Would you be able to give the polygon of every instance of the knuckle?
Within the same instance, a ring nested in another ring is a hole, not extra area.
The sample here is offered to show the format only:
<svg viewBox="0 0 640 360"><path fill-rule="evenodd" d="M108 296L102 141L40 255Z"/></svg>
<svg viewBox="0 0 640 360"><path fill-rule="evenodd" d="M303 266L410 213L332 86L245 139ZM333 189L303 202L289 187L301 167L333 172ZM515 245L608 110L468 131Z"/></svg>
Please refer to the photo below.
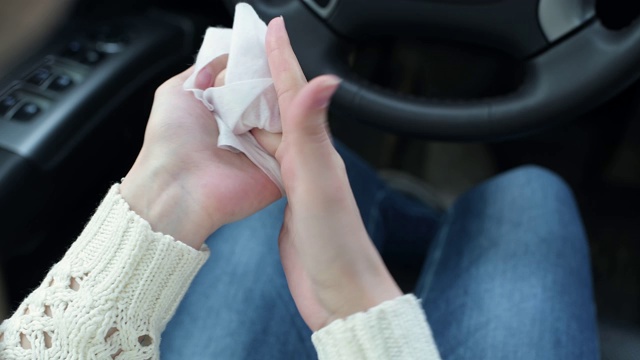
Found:
<svg viewBox="0 0 640 360"><path fill-rule="evenodd" d="M163 83L159 86L157 87L155 91L154 96L157 97L161 96L166 93L172 88L175 86L175 82L174 78L171 78Z"/></svg>

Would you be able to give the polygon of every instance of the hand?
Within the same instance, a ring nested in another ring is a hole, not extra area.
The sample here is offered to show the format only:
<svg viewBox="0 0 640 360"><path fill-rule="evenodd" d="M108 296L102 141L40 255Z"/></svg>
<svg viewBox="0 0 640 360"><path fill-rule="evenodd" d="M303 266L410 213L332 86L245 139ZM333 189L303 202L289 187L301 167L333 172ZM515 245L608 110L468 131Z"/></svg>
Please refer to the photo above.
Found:
<svg viewBox="0 0 640 360"><path fill-rule="evenodd" d="M135 164L122 182L121 193L132 209L151 224L154 230L167 234L197 249L201 247L205 239L220 226L251 215L281 197L280 191L270 179L243 154L217 148L218 129L213 114L189 92L183 90L183 82L194 72L191 68L171 79L158 88L147 127L143 146ZM197 75L196 86L202 89L223 84L222 70L226 65L226 59L220 57Z"/></svg>
<svg viewBox="0 0 640 360"><path fill-rule="evenodd" d="M335 76L321 76L307 84L290 44L282 18L276 18L269 24L266 41L270 67L278 95L282 120L283 134L281 140L275 136L255 131L258 141L267 149L274 152L281 166L282 175L289 202L286 210L283 228L279 238L281 258L291 293L303 318L312 330L316 331L333 321L370 308L402 294L368 236L351 190L343 161L332 145L327 126L327 106L340 81Z"/></svg>

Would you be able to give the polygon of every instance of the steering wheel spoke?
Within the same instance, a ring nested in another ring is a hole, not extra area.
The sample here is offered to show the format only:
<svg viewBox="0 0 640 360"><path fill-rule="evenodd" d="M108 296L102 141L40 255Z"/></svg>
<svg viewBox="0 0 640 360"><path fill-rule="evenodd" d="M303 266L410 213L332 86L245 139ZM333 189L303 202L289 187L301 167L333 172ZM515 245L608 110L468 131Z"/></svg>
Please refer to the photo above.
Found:
<svg viewBox="0 0 640 360"><path fill-rule="evenodd" d="M322 12L311 6L331 28L341 35L358 40L381 36L438 38L495 47L521 58L539 51L547 45L547 41L538 24L538 0L462 0L454 1L432 0L334 0L329 12ZM318 0L305 0L305 2L314 2Z"/></svg>

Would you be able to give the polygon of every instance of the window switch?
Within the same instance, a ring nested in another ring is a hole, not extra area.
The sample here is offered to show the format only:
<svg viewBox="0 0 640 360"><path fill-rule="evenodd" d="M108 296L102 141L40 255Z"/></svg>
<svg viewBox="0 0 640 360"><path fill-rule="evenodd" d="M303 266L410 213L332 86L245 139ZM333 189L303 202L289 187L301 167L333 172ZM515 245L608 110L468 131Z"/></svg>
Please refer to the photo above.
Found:
<svg viewBox="0 0 640 360"><path fill-rule="evenodd" d="M58 75L49 85L48 89L55 91L63 91L73 85L73 81L70 76L66 75Z"/></svg>
<svg viewBox="0 0 640 360"><path fill-rule="evenodd" d="M26 121L30 120L34 117L40 112L40 108L36 104L31 102L28 102L23 105L20 108L13 116L13 119L22 121Z"/></svg>
<svg viewBox="0 0 640 360"><path fill-rule="evenodd" d="M76 58L81 55L82 52L84 48L84 46L82 42L78 40L74 40L70 42L69 42L63 52L63 56L70 58Z"/></svg>
<svg viewBox="0 0 640 360"><path fill-rule="evenodd" d="M52 75L51 70L47 67L41 67L32 74L27 80L28 82L38 86L40 86Z"/></svg>
<svg viewBox="0 0 640 360"><path fill-rule="evenodd" d="M15 95L11 94L0 100L0 116L4 116L7 113L15 106L18 104L19 100Z"/></svg>
<svg viewBox="0 0 640 360"><path fill-rule="evenodd" d="M87 65L94 65L98 63L102 58L101 54L96 51L92 50L89 50L84 53L80 59L80 62Z"/></svg>

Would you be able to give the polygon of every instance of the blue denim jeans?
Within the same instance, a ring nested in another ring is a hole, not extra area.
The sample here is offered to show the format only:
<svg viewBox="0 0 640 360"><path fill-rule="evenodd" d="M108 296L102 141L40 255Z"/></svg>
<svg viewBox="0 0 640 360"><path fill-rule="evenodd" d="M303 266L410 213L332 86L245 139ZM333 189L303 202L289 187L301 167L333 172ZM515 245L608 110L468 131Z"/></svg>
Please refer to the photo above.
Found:
<svg viewBox="0 0 640 360"><path fill-rule="evenodd" d="M406 254L406 261L425 260L415 293L420 297L442 357L447 360L488 359L598 359L599 350L588 246L578 210L570 190L557 175L538 167L522 167L500 175L478 186L462 196L446 214L441 214L416 201L388 188L362 160L342 147L338 146L347 166L350 181L363 218L373 242L382 253ZM223 227L207 240L212 255L197 276L162 337L161 356L164 360L181 359L317 359L310 338L311 332L298 313L289 291L279 258L277 242L286 203L284 199L246 219Z"/></svg>

